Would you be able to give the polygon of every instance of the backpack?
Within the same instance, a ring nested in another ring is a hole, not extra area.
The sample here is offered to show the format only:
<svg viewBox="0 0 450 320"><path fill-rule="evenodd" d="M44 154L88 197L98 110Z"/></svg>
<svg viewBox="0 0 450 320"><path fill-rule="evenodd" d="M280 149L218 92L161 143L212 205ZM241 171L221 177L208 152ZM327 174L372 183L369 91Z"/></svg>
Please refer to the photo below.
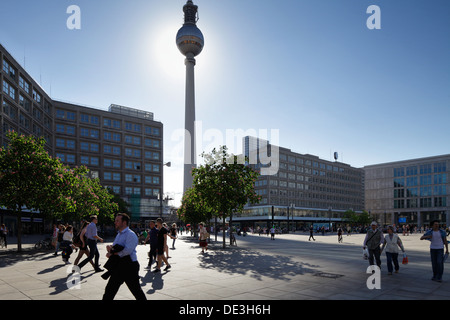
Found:
<svg viewBox="0 0 450 320"><path fill-rule="evenodd" d="M73 245L77 247L81 247L82 246L82 242L80 237L81 231L79 232L74 236L72 242L73 240Z"/></svg>

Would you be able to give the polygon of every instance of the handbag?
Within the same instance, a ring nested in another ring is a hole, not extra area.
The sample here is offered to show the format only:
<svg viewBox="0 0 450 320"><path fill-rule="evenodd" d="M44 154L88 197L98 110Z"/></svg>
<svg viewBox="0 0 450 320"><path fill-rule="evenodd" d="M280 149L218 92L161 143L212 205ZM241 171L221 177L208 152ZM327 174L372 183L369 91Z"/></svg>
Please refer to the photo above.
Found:
<svg viewBox="0 0 450 320"><path fill-rule="evenodd" d="M363 258L364 260L368 260L369 253L367 248L365 249L363 249Z"/></svg>
<svg viewBox="0 0 450 320"><path fill-rule="evenodd" d="M403 259L402 264L404 265L408 264L409 261L407 256L406 253L403 253Z"/></svg>

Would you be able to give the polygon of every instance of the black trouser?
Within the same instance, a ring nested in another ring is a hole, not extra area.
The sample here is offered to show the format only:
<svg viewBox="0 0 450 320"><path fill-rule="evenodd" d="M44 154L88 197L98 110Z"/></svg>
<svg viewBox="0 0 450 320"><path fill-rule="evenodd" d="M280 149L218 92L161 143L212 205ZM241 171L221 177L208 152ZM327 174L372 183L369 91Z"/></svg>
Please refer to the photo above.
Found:
<svg viewBox="0 0 450 320"><path fill-rule="evenodd" d="M62 258L67 260L69 259L71 254L72 254L73 250L71 246L71 242L69 241L63 241L60 246L60 248L62 251Z"/></svg>
<svg viewBox="0 0 450 320"><path fill-rule="evenodd" d="M7 244L7 235L5 233L1 232L1 238L3 238L5 246L6 248Z"/></svg>
<svg viewBox="0 0 450 320"><path fill-rule="evenodd" d="M111 271L111 276L106 286L104 295L103 296L103 300L113 300L119 289L121 285L125 282L125 283L133 295L137 300L147 300L147 299L141 287L139 280L139 267L140 267L138 262L132 262L128 256L122 258L117 267Z"/></svg>
<svg viewBox="0 0 450 320"><path fill-rule="evenodd" d="M99 258L100 256L97 247L97 241L95 240L88 239L87 242L89 249L90 253L88 257L79 264L78 266L80 269L89 262L93 259L95 258L94 263L94 267L95 269L99 269Z"/></svg>
<svg viewBox="0 0 450 320"><path fill-rule="evenodd" d="M369 263L370 265L374 265L375 260L376 261L376 265L380 268L381 268L381 257L380 259L381 254L381 250L380 246L375 247L377 248L372 249L368 248L369 254Z"/></svg>
<svg viewBox="0 0 450 320"><path fill-rule="evenodd" d="M153 262L153 260L157 261L156 254L157 254L157 250L156 245L154 245L150 244L149 259L149 264L148 264L150 267Z"/></svg>

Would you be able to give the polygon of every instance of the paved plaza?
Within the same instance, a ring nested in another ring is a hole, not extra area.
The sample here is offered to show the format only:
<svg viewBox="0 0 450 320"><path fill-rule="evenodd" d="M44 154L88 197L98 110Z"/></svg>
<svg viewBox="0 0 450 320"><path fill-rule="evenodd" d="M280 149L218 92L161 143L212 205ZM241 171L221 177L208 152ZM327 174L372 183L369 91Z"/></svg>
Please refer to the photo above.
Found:
<svg viewBox="0 0 450 320"><path fill-rule="evenodd" d="M325 235L315 234L316 241L308 241L309 233L276 235L273 241L265 235L236 236L238 246L222 249L221 236L216 243L213 234L208 252L203 254L197 242L187 235L182 235L176 242L174 250L169 250L172 269L155 275L151 269L146 269L149 246L139 245L137 249L142 287L149 300L298 300L450 300L450 271L447 264L442 283L431 281L432 275L428 241L419 241L420 235L400 236L403 242L410 261L409 265L401 265L399 274L387 275L385 253L382 254L381 289L368 290L367 281L371 274L366 273L368 262L362 258L362 244L365 234L344 235L344 243L338 243L336 234ZM63 263L60 255L55 258L52 251L36 251L28 249L38 238L30 236L24 238L23 253L16 253L16 245L11 243L6 250L0 248L0 300L101 300L107 282L100 277L101 273L94 273L92 266L86 265L81 272L81 281L78 288L68 289L69 265ZM135 300L124 284L116 295L116 300ZM109 242L99 244L102 266L106 261L106 246ZM77 253L73 253L69 261L74 262Z"/></svg>

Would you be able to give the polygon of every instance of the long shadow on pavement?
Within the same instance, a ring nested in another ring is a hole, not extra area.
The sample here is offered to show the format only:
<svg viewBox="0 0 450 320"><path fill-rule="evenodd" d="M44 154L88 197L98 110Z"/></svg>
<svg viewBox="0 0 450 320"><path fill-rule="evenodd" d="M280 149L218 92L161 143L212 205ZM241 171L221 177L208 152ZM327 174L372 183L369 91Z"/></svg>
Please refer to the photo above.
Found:
<svg viewBox="0 0 450 320"><path fill-rule="evenodd" d="M288 280L292 277L303 274L311 273L312 274L316 273L319 266L295 261L288 256L263 254L255 251L243 248L235 248L208 250L205 254L201 254L199 258L201 268L213 270L229 274L234 274L247 275L255 279L263 281L263 277L269 277L273 279L284 280Z"/></svg>

